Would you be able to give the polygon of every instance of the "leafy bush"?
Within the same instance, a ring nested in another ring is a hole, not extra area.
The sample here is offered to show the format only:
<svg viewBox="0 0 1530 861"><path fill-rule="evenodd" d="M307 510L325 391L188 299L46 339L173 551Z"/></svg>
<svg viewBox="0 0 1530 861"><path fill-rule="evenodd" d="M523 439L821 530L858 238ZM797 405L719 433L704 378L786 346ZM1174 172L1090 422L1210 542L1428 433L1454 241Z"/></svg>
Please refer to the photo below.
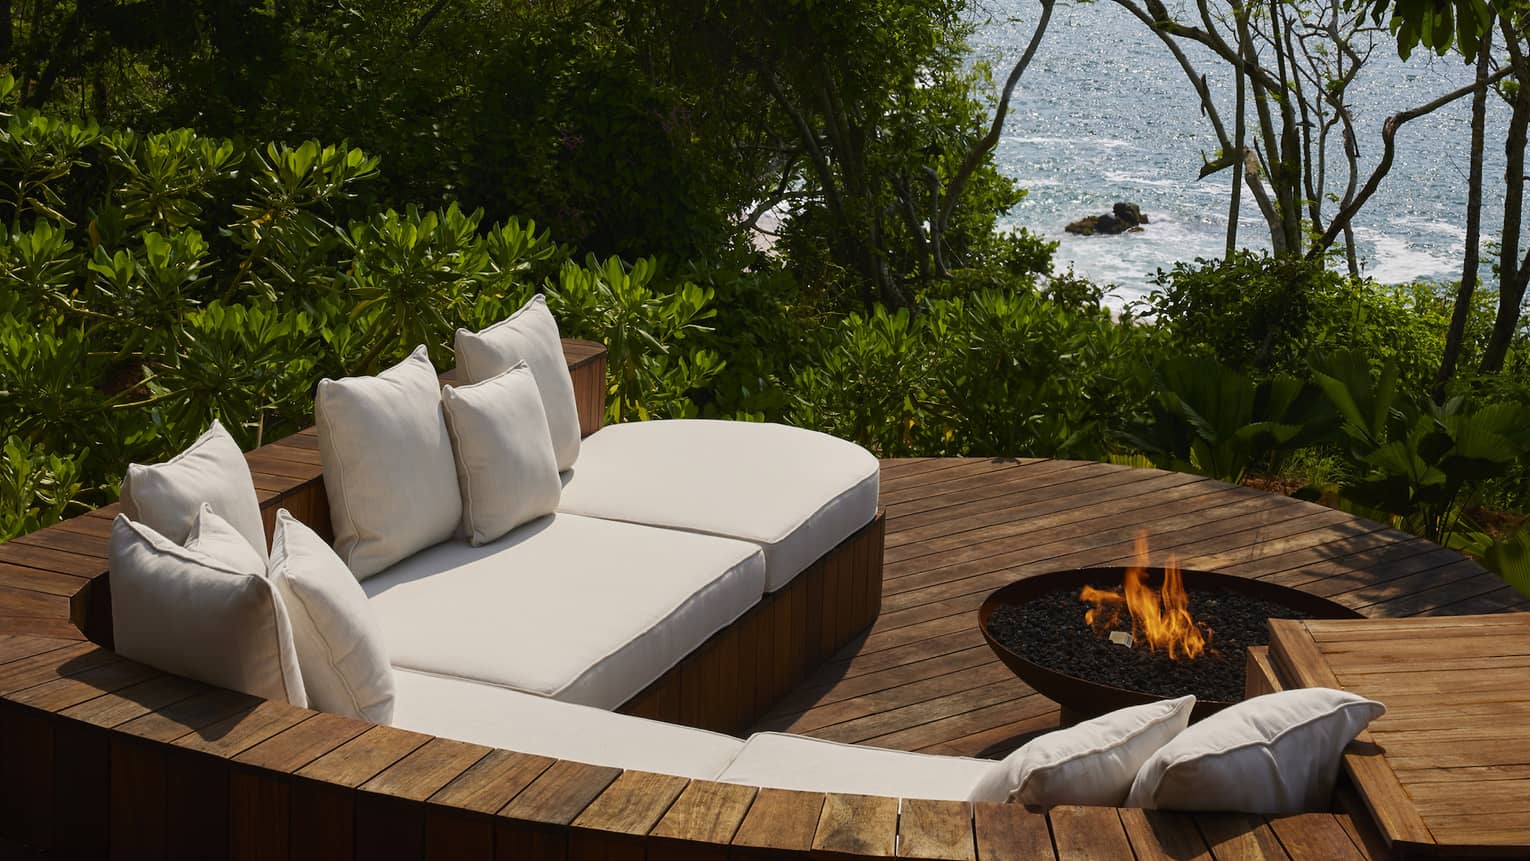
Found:
<svg viewBox="0 0 1530 861"><path fill-rule="evenodd" d="M1420 388L1430 384L1440 363L1450 314L1449 302L1430 285L1385 287L1367 279L1355 279L1327 268L1322 263L1243 250L1228 261L1201 259L1158 272L1145 308L1182 347L1215 358L1237 370L1257 376L1278 372L1306 376L1306 360L1312 352L1361 349L1378 363L1396 362L1403 381Z"/></svg>
<svg viewBox="0 0 1530 861"><path fill-rule="evenodd" d="M439 368L453 365L450 343L457 326L479 327L504 317L542 289L569 336L597 338L611 346L612 419L695 414L691 393L706 386L723 364L716 354L689 343L712 313L710 291L681 280L661 280L655 261L590 260L582 267L533 223L513 219L485 228L480 213L458 209L358 212L356 188L378 176L378 161L347 145L275 144L249 149L185 129L142 136L17 110L0 126L0 426L5 427L6 466L0 474L0 536L45 526L73 507L109 502L126 462L161 460L187 444L216 417L248 448L307 424L319 377L373 373L424 342Z"/></svg>
<svg viewBox="0 0 1530 861"><path fill-rule="evenodd" d="M833 335L833 344L816 366L802 369L796 377L798 404L792 420L863 443L883 456L930 455L1027 455L1065 457L1104 457L1124 422L1139 410L1146 394L1134 370L1148 353L1147 335L1135 325L1113 323L1102 310L1082 313L1061 307L1034 293L983 291L966 298L931 301L921 315L877 309L869 315L850 314Z"/></svg>

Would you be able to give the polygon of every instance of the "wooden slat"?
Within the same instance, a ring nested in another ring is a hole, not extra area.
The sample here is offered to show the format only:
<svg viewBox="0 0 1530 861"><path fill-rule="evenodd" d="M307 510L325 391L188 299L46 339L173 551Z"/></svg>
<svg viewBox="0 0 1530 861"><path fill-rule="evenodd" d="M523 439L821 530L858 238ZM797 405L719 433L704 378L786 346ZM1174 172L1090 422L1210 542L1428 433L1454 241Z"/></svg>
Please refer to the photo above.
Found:
<svg viewBox="0 0 1530 861"><path fill-rule="evenodd" d="M801 853L811 849L826 800L824 794L765 788L759 791L733 838L732 846L746 850L759 850L764 853L793 852Z"/></svg>
<svg viewBox="0 0 1530 861"><path fill-rule="evenodd" d="M693 852L712 846L725 847L733 840L752 805L758 791L755 787L698 780L689 783L652 830L651 836L690 844Z"/></svg>
<svg viewBox="0 0 1530 861"><path fill-rule="evenodd" d="M385 726L374 726L331 752L298 770L297 774L315 780L348 787L359 787L430 740L429 736Z"/></svg>
<svg viewBox="0 0 1530 861"><path fill-rule="evenodd" d="M975 803L973 807L975 830L975 848L979 861L1045 861L1056 858L1046 815L1027 811L1023 806L1015 804Z"/></svg>
<svg viewBox="0 0 1530 861"><path fill-rule="evenodd" d="M1121 821L1138 861L1212 861L1212 855L1200 830L1189 814L1134 808L1123 808L1118 811Z"/></svg>
<svg viewBox="0 0 1530 861"><path fill-rule="evenodd" d="M834 855L861 855L890 856L894 854L898 827L898 800L891 798L830 793L825 798L812 846L815 853Z"/></svg>
<svg viewBox="0 0 1530 861"><path fill-rule="evenodd" d="M1256 816L1236 813L1207 813L1194 816L1214 857L1219 861L1288 861L1289 857L1274 833L1262 819Z"/></svg>
<svg viewBox="0 0 1530 861"><path fill-rule="evenodd" d="M897 854L901 857L973 861L976 856L971 805L966 802L904 799L899 816Z"/></svg>
<svg viewBox="0 0 1530 861"><path fill-rule="evenodd" d="M1361 861L1364 857L1334 815L1326 813L1311 813L1290 816L1274 817L1269 820L1269 825L1293 861Z"/></svg>
<svg viewBox="0 0 1530 861"><path fill-rule="evenodd" d="M1099 861L1132 857L1132 851L1124 827L1114 808L1062 806L1053 808L1048 815L1052 830L1058 861Z"/></svg>

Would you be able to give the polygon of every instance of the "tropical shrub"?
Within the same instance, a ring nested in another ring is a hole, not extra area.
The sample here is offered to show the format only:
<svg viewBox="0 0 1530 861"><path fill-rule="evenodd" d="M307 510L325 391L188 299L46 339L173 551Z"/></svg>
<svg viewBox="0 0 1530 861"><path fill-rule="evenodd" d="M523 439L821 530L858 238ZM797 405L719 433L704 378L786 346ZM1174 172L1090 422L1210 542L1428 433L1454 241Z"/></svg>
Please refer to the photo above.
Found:
<svg viewBox="0 0 1530 861"><path fill-rule="evenodd" d="M319 377L374 373L423 342L439 368L453 365L450 344L457 326L479 327L502 318L542 289L569 336L598 338L612 347L612 419L695 414L691 393L705 387L723 364L715 353L689 343L711 312L709 290L661 275L656 261L591 260L580 266L535 223L512 219L484 227L481 213L458 208L361 211L357 189L378 176L378 160L347 145L273 144L250 148L183 129L143 136L16 110L0 125L0 418L7 461L0 477L0 537L39 527L75 508L108 502L127 462L165 459L219 418L246 448L291 432L308 422Z"/></svg>
<svg viewBox="0 0 1530 861"><path fill-rule="evenodd" d="M885 456L928 455L1022 455L1103 458L1124 423L1140 409L1146 393L1135 370L1150 348L1146 332L1128 322L1117 325L1099 308L1085 314L1054 304L1037 293L984 291L966 298L931 301L921 314L878 308L868 315L852 314L841 322L818 365L802 369L795 380L798 402L792 420L857 441Z"/></svg>

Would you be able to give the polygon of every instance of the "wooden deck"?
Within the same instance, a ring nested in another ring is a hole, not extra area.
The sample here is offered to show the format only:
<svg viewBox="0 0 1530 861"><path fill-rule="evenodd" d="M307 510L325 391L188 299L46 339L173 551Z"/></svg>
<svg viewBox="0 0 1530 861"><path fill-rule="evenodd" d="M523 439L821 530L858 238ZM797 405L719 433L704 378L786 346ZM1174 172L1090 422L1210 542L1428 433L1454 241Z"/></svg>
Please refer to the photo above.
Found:
<svg viewBox="0 0 1530 861"><path fill-rule="evenodd" d="M843 649L755 727L759 730L787 731L841 741L934 753L996 756L1059 724L1058 707L1015 678L989 651L976 627L976 612L986 594L1028 573L1127 562L1137 530L1147 530L1156 565L1173 553L1183 566L1261 578L1321 594L1373 617L1484 613L1527 608L1528 602L1476 563L1422 539L1318 505L1189 475L1087 462L980 459L884 460L880 500L888 514L882 614L867 636Z"/></svg>

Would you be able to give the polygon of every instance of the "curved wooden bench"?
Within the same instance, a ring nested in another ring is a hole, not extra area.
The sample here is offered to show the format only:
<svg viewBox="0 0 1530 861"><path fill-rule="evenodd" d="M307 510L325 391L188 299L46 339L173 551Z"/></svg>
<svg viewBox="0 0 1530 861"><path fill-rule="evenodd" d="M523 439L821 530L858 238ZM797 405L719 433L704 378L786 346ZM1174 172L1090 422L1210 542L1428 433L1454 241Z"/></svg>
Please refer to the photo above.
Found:
<svg viewBox="0 0 1530 861"><path fill-rule="evenodd" d="M1373 857L1367 827L1340 813L1282 818L1190 816L1104 808L1058 808L1043 816L1013 805L924 801L773 790L587 765L434 737L255 698L162 673L111 653L107 542L116 505L0 545L0 855L33 846L57 857L478 858L608 858L843 857L1010 858ZM625 706L624 711L685 723L736 730L747 725L812 666L876 617L881 589L882 521L881 516ZM282 506L326 534L328 517L314 434L308 430L248 454L267 521ZM567 342L584 429L598 429L603 409L605 353L598 343Z"/></svg>

